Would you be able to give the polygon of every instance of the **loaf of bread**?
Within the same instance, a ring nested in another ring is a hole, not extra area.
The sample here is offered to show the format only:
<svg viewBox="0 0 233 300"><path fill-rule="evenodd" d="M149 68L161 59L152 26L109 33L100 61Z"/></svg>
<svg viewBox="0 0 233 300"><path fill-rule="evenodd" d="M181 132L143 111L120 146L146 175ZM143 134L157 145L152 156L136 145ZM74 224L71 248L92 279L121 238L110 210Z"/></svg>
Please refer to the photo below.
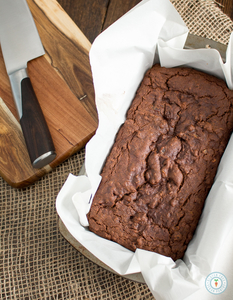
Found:
<svg viewBox="0 0 233 300"><path fill-rule="evenodd" d="M224 81L202 72L189 68L163 68L155 64L146 74L127 113L126 121L118 131L114 144L107 158L102 171L102 180L94 198L88 217L90 230L102 237L116 242L134 252L137 248L148 250L170 257L175 260L183 257L188 244L192 238L198 223L206 197L213 183L219 162L229 139L233 126L233 92L228 89Z"/></svg>

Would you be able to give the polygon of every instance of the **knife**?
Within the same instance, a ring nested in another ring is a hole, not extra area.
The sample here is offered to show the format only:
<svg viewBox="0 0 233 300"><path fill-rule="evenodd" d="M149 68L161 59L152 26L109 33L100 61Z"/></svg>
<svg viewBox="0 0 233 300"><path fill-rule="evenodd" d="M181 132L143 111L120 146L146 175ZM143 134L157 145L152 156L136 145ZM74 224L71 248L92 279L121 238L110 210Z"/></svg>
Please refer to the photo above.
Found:
<svg viewBox="0 0 233 300"><path fill-rule="evenodd" d="M12 92L19 117L20 123L33 168L41 168L53 161L56 156L55 148L47 124L33 88L27 72L27 62L45 54L33 17L27 4L26 0L0 0L0 42L7 72L10 81Z"/></svg>

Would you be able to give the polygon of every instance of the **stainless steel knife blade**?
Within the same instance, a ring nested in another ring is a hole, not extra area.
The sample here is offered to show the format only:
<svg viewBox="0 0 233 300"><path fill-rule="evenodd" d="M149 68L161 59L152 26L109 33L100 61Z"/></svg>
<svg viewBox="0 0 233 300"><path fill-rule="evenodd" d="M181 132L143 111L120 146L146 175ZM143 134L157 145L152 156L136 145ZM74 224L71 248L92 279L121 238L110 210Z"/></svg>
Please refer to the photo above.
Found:
<svg viewBox="0 0 233 300"><path fill-rule="evenodd" d="M14 1L16 0L0 0L0 40L6 66L7 72L10 75L16 71L27 67L27 62L33 59L45 54L44 49L42 44L35 24L26 1L24 0Z"/></svg>
<svg viewBox="0 0 233 300"><path fill-rule="evenodd" d="M27 62L45 54L34 20L29 8L26 0L0 0L0 42L7 72L9 77L14 98L26 144L33 167L40 168L50 163L56 156L55 150L51 136L43 114L27 73Z"/></svg>

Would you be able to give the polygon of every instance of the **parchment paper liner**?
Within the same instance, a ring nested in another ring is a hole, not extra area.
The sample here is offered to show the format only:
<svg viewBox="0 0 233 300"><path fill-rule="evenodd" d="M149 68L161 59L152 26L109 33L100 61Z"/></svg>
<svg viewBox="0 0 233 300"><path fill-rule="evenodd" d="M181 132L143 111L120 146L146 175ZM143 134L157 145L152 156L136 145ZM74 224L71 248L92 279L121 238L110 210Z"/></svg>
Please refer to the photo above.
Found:
<svg viewBox="0 0 233 300"><path fill-rule="evenodd" d="M214 49L183 50L188 31L183 21L169 0L144 0L105 31L94 41L90 54L99 120L99 126L95 135L86 146L86 152L85 165L87 176L74 176L70 174L59 194L56 201L57 212L70 233L90 252L118 273L122 275L141 272L151 291L157 300L205 299L212 299L210 294L205 287L205 281L208 274L218 271L224 274L229 282L223 298L231 297L233 290L232 286L233 276L231 271L233 264L231 252L233 244L233 174L232 170L233 162L233 143L231 139L224 154L213 186L206 201L205 207L195 235L189 245L183 260L176 261L158 254L139 249L134 253L116 243L109 241L97 236L88 230L86 214L89 210L91 201L101 179L99 174L105 159L114 141L116 132L125 119L125 114L144 75L145 71L158 61L164 67L185 66L194 67L226 80L229 88L233 89L232 76L232 38L229 43L226 58L226 63L224 64L218 51Z"/></svg>

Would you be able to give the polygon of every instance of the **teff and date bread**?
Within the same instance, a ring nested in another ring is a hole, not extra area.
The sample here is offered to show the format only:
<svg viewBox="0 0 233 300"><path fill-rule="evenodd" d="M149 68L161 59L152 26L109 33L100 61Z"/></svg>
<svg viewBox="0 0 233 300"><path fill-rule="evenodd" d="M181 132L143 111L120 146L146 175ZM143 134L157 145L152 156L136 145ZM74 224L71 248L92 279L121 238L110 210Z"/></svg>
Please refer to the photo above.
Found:
<svg viewBox="0 0 233 300"><path fill-rule="evenodd" d="M127 113L126 121L119 130L114 144L102 170L102 180L94 198L88 217L90 230L102 237L116 242L133 251L137 248L144 249L177 259L182 258L189 242L191 240L203 208L204 202L213 183L219 162L229 139L233 126L233 91L229 90L223 80L190 68L164 68L155 64L146 74Z"/></svg>

